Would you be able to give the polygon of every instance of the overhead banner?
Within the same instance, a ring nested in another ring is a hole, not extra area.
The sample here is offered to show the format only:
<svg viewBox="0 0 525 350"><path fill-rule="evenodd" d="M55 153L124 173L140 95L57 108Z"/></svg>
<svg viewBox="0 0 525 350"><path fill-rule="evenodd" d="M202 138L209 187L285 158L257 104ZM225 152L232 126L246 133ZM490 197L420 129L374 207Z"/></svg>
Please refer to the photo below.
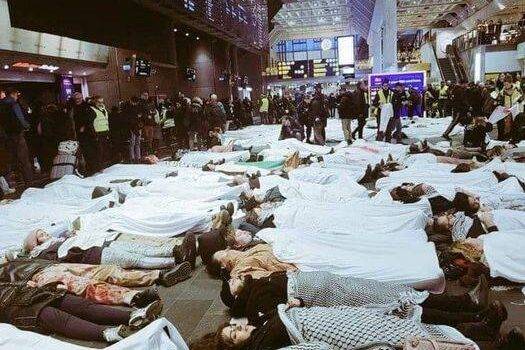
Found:
<svg viewBox="0 0 525 350"><path fill-rule="evenodd" d="M379 74L373 74L369 75L369 87L371 100L373 100L378 90L380 90L384 81L388 82L390 88L393 89L397 83L401 83L407 89L411 87L418 91L422 95L426 87L426 72L422 71L415 71L413 72L385 73Z"/></svg>

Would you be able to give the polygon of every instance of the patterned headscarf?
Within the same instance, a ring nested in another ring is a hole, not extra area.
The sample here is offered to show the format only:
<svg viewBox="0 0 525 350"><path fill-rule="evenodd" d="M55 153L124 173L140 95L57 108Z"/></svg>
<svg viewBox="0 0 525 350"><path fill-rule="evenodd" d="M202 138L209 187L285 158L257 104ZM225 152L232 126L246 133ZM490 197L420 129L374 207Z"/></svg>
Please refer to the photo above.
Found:
<svg viewBox="0 0 525 350"><path fill-rule="evenodd" d="M473 223L473 219L467 216L462 212L458 212L454 214L454 221L452 229L452 235L453 241L458 241L466 239L469 231Z"/></svg>

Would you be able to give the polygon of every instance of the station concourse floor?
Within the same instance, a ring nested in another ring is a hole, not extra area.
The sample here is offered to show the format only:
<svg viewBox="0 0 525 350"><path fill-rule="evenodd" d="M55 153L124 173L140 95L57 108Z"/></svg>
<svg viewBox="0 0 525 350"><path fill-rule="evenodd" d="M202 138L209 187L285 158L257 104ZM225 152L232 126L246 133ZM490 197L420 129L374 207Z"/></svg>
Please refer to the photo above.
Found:
<svg viewBox="0 0 525 350"><path fill-rule="evenodd" d="M210 277L198 258L196 269L191 278L170 288L159 287L159 292L164 302L164 307L162 315L175 325L188 345L193 341L210 332L215 332L220 325L229 320L228 311L220 299L221 282ZM502 325L502 329L506 334L513 326L518 326L525 330L525 305L516 305L512 303L525 303L525 296L521 293L520 288L517 287L511 290L499 291L491 291L490 296L491 300L497 299L504 302L509 315L507 321ZM76 344L97 348L102 348L108 345L103 343L74 341L66 340ZM454 282L447 282L447 287L453 293L459 293L464 290ZM496 350L491 342L479 342L480 350Z"/></svg>

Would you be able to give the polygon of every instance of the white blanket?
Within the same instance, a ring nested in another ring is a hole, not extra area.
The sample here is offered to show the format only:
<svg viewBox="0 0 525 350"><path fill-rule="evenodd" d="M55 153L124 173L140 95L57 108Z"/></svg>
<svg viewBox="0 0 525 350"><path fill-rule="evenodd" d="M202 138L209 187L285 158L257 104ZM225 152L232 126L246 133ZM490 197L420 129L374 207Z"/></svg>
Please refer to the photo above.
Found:
<svg viewBox="0 0 525 350"><path fill-rule="evenodd" d="M189 350L177 329L165 318L161 318L127 338L115 344L104 348L107 350ZM36 333L20 330L13 326L8 324L0 323L0 350L84 350L93 349L95 348L81 346L66 342Z"/></svg>
<svg viewBox="0 0 525 350"><path fill-rule="evenodd" d="M303 271L326 271L336 274L411 285L437 292L442 292L445 284L443 273L440 268L433 243L426 242L426 238L420 239L413 232L401 231L387 239L381 236L373 235L365 236L358 234L335 232L323 232L301 229L264 229L256 235L271 245L274 253L279 260L296 264Z"/></svg>
<svg viewBox="0 0 525 350"><path fill-rule="evenodd" d="M495 232L480 236L483 242L484 255L490 271L491 277L502 277L514 282L521 283L525 283L525 254L522 253L525 251L525 230L518 230L514 231L503 231Z"/></svg>
<svg viewBox="0 0 525 350"><path fill-rule="evenodd" d="M394 239L400 231L423 230L431 213L427 204L419 202L405 205L399 203L383 204L374 203L368 199L355 199L344 203L322 203L294 200L288 200L282 205L273 210L275 227L286 229L299 229L325 231L336 231L366 235L377 234L383 235L390 234L389 239Z"/></svg>

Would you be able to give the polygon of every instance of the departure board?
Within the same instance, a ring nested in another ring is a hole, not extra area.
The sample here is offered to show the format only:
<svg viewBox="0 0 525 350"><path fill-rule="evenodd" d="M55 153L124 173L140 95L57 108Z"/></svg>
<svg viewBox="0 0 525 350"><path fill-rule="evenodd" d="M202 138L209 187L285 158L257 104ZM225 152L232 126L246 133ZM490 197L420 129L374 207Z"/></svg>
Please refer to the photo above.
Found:
<svg viewBox="0 0 525 350"><path fill-rule="evenodd" d="M339 68L337 59L321 59L317 60L307 60L283 62L277 62L277 75L279 79L298 79L318 77L327 77L339 75Z"/></svg>

